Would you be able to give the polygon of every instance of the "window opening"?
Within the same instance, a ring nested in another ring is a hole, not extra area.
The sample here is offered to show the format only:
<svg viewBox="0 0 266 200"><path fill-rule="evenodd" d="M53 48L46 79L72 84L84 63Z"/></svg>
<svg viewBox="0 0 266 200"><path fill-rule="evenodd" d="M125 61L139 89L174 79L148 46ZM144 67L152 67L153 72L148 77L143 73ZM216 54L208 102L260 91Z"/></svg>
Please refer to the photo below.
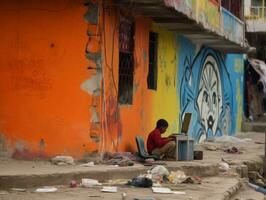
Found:
<svg viewBox="0 0 266 200"><path fill-rule="evenodd" d="M149 37L149 70L147 79L148 89L151 89L156 90L157 88L157 70L157 60L158 42L158 33L152 32L150 32Z"/></svg>
<svg viewBox="0 0 266 200"><path fill-rule="evenodd" d="M133 20L131 20L123 16L120 16L119 35L119 71L118 98L118 102L121 104L132 104L133 100L133 91L134 69L134 24Z"/></svg>

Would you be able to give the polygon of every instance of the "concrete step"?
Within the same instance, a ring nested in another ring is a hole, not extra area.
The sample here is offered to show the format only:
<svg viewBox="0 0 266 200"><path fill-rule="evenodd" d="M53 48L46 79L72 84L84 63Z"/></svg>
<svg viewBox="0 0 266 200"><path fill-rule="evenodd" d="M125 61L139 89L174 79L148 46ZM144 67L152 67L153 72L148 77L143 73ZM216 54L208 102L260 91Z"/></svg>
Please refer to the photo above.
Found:
<svg viewBox="0 0 266 200"><path fill-rule="evenodd" d="M242 131L245 132L266 132L266 122L242 122Z"/></svg>
<svg viewBox="0 0 266 200"><path fill-rule="evenodd" d="M51 164L47 162L37 162L17 161L13 161L7 165L3 165L2 169L0 161L0 189L5 189L17 187L21 187L26 188L39 186L60 185L64 185L69 184L71 180L80 180L83 178L89 178L96 179L102 182L112 179L131 179L139 175L148 172L146 171L152 168L138 164L130 167L118 167L106 165L96 165L93 167L81 167L77 165L73 166L56 166ZM218 165L212 163L184 162L166 162L167 164L165 167L170 171L183 170L187 176L199 176L203 177L208 176L214 176L218 175L219 171Z"/></svg>
<svg viewBox="0 0 266 200"><path fill-rule="evenodd" d="M241 186L241 180L233 177L221 176L223 177L207 177L202 179L202 184L179 184L175 185L171 184L163 185L161 186L169 188L175 191L182 191L186 193L182 195L174 194L154 194L150 188L139 188L129 187L122 185L117 184L118 192L116 193L104 193L100 191L101 187L85 188L69 188L69 186L54 186L58 188L58 192L47 194L42 194L33 192L34 188L27 189L27 192L23 192L3 191L2 199L32 199L36 200L51 199L62 199L66 200L83 199L93 199L110 200L114 200L121 199L121 194L125 192L127 200L132 200L135 198L144 199L148 197L156 199L175 200L177 199L182 200L228 200L237 193Z"/></svg>

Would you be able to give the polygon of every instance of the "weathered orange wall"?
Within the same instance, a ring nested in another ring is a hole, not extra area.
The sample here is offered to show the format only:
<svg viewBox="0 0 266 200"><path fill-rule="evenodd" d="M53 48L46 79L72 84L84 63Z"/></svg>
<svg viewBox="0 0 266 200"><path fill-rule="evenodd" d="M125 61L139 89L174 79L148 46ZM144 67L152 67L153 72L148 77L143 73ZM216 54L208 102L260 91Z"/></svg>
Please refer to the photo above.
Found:
<svg viewBox="0 0 266 200"><path fill-rule="evenodd" d="M118 21L119 19L117 10L112 9L105 12L105 29L106 48L103 44L103 58L106 52L106 59L103 59L104 73L105 91L107 111L107 120L103 120L107 125L107 130L103 131L104 137L106 138L105 143L105 151L136 151L135 138L136 135L141 135L145 138L154 126L150 121L151 109L151 91L148 91L147 86L148 64L149 33L151 26L151 20L142 16L142 17L133 16L135 19L135 28L134 65L134 76L133 105L119 105L117 101L118 79L119 52L118 43ZM112 48L114 51L113 58L111 52Z"/></svg>
<svg viewBox="0 0 266 200"><path fill-rule="evenodd" d="M90 103L90 96L80 89L80 83L90 75L87 69L87 61L85 57L85 50L87 25L83 19L83 15L87 8L80 1L53 0L43 1L33 1L7 0L5 1L0 1L0 36L1 40L0 51L0 133L5 136L8 147L16 148L20 151L27 149L29 153L33 152L33 154L44 153L47 155L60 154L58 153L79 156L83 154L84 150L93 148L93 143L89 141L88 135L90 114L87 107Z"/></svg>
<svg viewBox="0 0 266 200"><path fill-rule="evenodd" d="M119 11L107 0L104 6L98 0L100 15L97 25L93 25L84 20L83 15L91 9L77 1L72 0L40 1L25 1L13 0L11 1L0 2L0 37L3 41L0 48L0 72L2 77L0 81L0 134L4 135L10 151L15 153L17 157L32 158L40 156L50 156L58 154L70 155L80 157L89 152L124 151L136 151L135 135L142 135L146 139L150 131L154 128L157 117L163 116L160 110L152 107L161 107L161 102L153 100L162 94L166 100L170 94L147 89L149 32L152 28L152 21L148 18L131 13L135 19L135 36L134 55L135 61L133 105L119 105L117 101L118 81L119 50L118 46ZM90 54L100 53L101 57L98 64L94 61L86 58L85 47ZM94 87L96 82L100 84L101 94L97 96L87 89ZM94 122L92 113L97 114L101 123L97 130L91 128L98 123ZM92 79L97 74L103 78L97 82ZM100 139L99 143L91 138L95 134ZM160 80L165 80L166 73L160 74ZM159 70L166 71L167 67L159 65ZM101 67L101 70L96 70L95 67ZM161 91L165 87L159 86ZM164 34L167 39L168 32ZM93 35L88 36L88 32Z"/></svg>

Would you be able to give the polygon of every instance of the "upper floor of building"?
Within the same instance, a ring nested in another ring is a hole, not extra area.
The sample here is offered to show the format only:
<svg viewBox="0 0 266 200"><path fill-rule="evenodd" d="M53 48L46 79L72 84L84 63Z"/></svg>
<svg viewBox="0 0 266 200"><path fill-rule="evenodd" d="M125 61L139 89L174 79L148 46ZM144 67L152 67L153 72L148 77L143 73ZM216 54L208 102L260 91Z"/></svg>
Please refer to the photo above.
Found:
<svg viewBox="0 0 266 200"><path fill-rule="evenodd" d="M245 0L245 5L244 12L246 20L246 24L247 28L246 27L247 32L266 32L266 0Z"/></svg>
<svg viewBox="0 0 266 200"><path fill-rule="evenodd" d="M127 0L114 0L114 3L124 9L128 9L132 12L136 12L152 18L154 22L161 26L184 35L188 38L197 43L211 47L220 51L231 52L243 52L247 50L247 44L245 40L244 5L243 0L133 0L135 1Z"/></svg>

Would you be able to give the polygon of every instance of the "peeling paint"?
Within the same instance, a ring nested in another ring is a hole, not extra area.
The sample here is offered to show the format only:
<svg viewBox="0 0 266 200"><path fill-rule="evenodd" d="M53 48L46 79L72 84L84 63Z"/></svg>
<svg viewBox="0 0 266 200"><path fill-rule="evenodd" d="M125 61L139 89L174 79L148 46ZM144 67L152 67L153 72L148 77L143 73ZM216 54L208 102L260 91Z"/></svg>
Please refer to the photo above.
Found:
<svg viewBox="0 0 266 200"><path fill-rule="evenodd" d="M99 13L98 13L99 11L98 4L96 4L90 1L88 1L87 4L88 6L88 10L84 16L84 18L88 23L96 25L94 24L98 24L98 19Z"/></svg>
<svg viewBox="0 0 266 200"><path fill-rule="evenodd" d="M91 118L90 122L95 123L100 123L99 116L97 109L94 105L93 107L90 108L91 113L92 115L91 114Z"/></svg>
<svg viewBox="0 0 266 200"><path fill-rule="evenodd" d="M82 90L87 92L91 95L98 96L100 95L100 91L102 76L100 73L97 73L97 74L93 76L89 79L83 82L80 87L81 87Z"/></svg>

